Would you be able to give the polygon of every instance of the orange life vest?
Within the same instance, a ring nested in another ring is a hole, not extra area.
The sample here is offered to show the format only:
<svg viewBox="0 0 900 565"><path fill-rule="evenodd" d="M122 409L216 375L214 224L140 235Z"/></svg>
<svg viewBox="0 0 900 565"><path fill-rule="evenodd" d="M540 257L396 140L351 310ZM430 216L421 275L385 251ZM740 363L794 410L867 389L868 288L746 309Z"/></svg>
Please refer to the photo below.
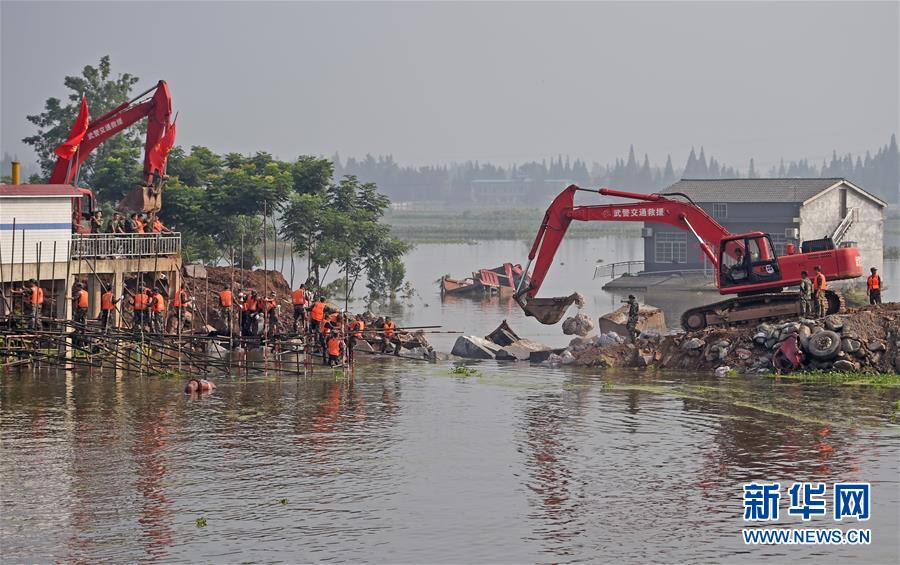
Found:
<svg viewBox="0 0 900 565"><path fill-rule="evenodd" d="M88 308L88 293L84 290L80 290L76 296L76 307L79 308L84 308L84 309Z"/></svg>
<svg viewBox="0 0 900 565"><path fill-rule="evenodd" d="M870 290L880 290L880 276L876 275L870 275L867 280L867 288Z"/></svg>
<svg viewBox="0 0 900 565"><path fill-rule="evenodd" d="M273 299L262 299L259 304L259 308L262 312L267 313L274 309L276 305L276 301Z"/></svg>
<svg viewBox="0 0 900 565"><path fill-rule="evenodd" d="M162 232L163 226L160 220L158 219L157 219L152 222L151 227L151 231L155 233L159 233Z"/></svg>
<svg viewBox="0 0 900 565"><path fill-rule="evenodd" d="M249 312L254 312L257 310L257 306L258 302L257 299L251 296L246 299L243 306L244 311Z"/></svg>
<svg viewBox="0 0 900 565"><path fill-rule="evenodd" d="M394 322L390 321L392 322L385 322L384 327L384 336L387 337L392 337L394 333L395 326Z"/></svg>
<svg viewBox="0 0 900 565"><path fill-rule="evenodd" d="M42 305L44 302L44 294L43 289L39 286L35 286L31 288L31 292L30 303L33 304Z"/></svg>
<svg viewBox="0 0 900 565"><path fill-rule="evenodd" d="M186 306L189 300L189 296L187 290L179 290L176 294L172 305L176 308L180 308Z"/></svg>
<svg viewBox="0 0 900 565"><path fill-rule="evenodd" d="M814 279L814 291L823 290L827 290L827 285L826 278L824 274L820 272L821 273L817 273Z"/></svg>
<svg viewBox="0 0 900 565"><path fill-rule="evenodd" d="M135 219L136 233L141 233L141 234L145 233L144 228L144 223L139 219Z"/></svg>
<svg viewBox="0 0 900 565"><path fill-rule="evenodd" d="M219 293L219 299L221 307L232 307L233 303L233 293L229 290L224 290Z"/></svg>
<svg viewBox="0 0 900 565"><path fill-rule="evenodd" d="M329 355L334 356L340 356L341 341L337 338L333 337L328 340L327 345L327 350Z"/></svg>
<svg viewBox="0 0 900 565"><path fill-rule="evenodd" d="M298 289L292 292L292 303L295 305L304 305L307 303L306 294L305 290L301 289Z"/></svg>
<svg viewBox="0 0 900 565"><path fill-rule="evenodd" d="M156 292L153 296L154 300L152 308L153 312L162 312L166 310L165 300L164 296Z"/></svg>
<svg viewBox="0 0 900 565"><path fill-rule="evenodd" d="M362 336L362 332L365 328L365 323L361 320L356 320L351 323L350 328L349 328L353 336L358 338Z"/></svg>
<svg viewBox="0 0 900 565"><path fill-rule="evenodd" d="M101 309L107 311L114 310L115 306L113 302L113 292L108 290L101 295Z"/></svg>
<svg viewBox="0 0 900 565"><path fill-rule="evenodd" d="M325 302L316 302L310 311L310 316L313 321L321 322L324 318Z"/></svg>
<svg viewBox="0 0 900 565"><path fill-rule="evenodd" d="M133 310L138 311L142 311L146 310L149 300L145 293L141 292L135 294L133 298Z"/></svg>
<svg viewBox="0 0 900 565"><path fill-rule="evenodd" d="M323 335L327 335L331 334L332 326L333 328L331 321L327 321L322 324L322 333Z"/></svg>

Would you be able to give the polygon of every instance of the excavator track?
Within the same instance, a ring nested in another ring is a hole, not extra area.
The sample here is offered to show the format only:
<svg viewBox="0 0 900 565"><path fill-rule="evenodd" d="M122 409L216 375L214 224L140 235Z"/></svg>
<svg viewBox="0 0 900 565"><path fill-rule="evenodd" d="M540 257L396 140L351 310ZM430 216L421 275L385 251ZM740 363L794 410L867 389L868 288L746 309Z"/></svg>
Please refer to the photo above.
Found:
<svg viewBox="0 0 900 565"><path fill-rule="evenodd" d="M697 331L710 326L720 326L756 323L767 319L789 316L797 317L800 313L799 292L779 292L742 296L687 310L682 316L681 323L685 331ZM825 290L828 303L828 314L838 313L844 309L844 300L842 295L832 290Z"/></svg>

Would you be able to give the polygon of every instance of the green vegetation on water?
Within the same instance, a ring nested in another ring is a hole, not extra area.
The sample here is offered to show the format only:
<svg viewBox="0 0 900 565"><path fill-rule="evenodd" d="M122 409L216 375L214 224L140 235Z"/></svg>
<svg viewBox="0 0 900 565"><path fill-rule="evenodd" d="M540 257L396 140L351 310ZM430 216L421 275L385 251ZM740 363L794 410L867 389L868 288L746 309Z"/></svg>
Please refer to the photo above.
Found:
<svg viewBox="0 0 900 565"><path fill-rule="evenodd" d="M201 528L205 527L207 526L207 522L206 518L202 517L200 517L195 520L196 527Z"/></svg>
<svg viewBox="0 0 900 565"><path fill-rule="evenodd" d="M848 372L826 371L812 371L777 375L773 373L768 375L773 378L786 379L797 381L846 385L868 385L894 387L900 387L900 375L896 374L874 372Z"/></svg>
<svg viewBox="0 0 900 565"><path fill-rule="evenodd" d="M471 376L478 376L481 374L478 370L464 366L457 366L450 369L449 373L453 375L464 376L468 377Z"/></svg>

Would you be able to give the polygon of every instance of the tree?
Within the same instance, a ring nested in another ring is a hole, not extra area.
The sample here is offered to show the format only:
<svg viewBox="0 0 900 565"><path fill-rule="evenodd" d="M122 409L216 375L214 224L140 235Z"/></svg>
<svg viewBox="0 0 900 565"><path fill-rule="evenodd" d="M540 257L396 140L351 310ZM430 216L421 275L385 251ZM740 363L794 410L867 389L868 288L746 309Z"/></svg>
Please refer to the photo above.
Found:
<svg viewBox="0 0 900 565"><path fill-rule="evenodd" d="M86 96L92 119L96 118L130 99L133 87L140 80L136 76L126 73L112 78L110 58L107 54L101 58L97 67L87 65L82 70L81 76L66 76L63 83L71 92L67 95L68 103L64 104L59 98L53 97L46 100L43 113L27 116L27 120L37 127L36 134L23 139L24 143L31 145L37 155L44 180L48 179L56 161L55 148L66 139L77 114L82 96ZM107 181L110 168L119 168L122 173L132 170L128 163L109 164L104 162L109 158L118 159L136 158L140 156L141 144L140 135L145 128L144 124L135 124L100 145L84 162L80 175L81 181L90 186L101 186L93 177L99 171L105 171ZM139 175L130 179L118 179L116 184L129 183L129 187L141 181ZM119 192L117 188L112 190L111 195Z"/></svg>

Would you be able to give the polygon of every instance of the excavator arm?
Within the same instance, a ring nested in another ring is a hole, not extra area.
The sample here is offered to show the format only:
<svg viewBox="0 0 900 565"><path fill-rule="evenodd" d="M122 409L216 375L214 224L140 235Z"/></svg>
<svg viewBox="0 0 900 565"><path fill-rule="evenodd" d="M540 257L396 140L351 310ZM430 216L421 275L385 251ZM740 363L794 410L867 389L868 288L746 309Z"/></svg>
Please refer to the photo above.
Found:
<svg viewBox="0 0 900 565"><path fill-rule="evenodd" d="M172 99L167 83L161 79L155 86L92 121L88 130L73 160L58 158L50 178L50 184L72 184L78 169L93 150L108 139L142 119L147 117L147 130L144 151L143 177L141 184L119 204L120 208L146 212L157 212L161 204L160 196L164 179L165 157L157 156L153 150L160 141L169 125L172 111Z"/></svg>
<svg viewBox="0 0 900 565"><path fill-rule="evenodd" d="M720 224L699 207L692 203L675 200L665 195L631 193L608 188L589 190L570 185L555 198L546 212L529 254L529 261L526 273L533 262L535 267L527 287L517 289L515 298L526 314L545 324L556 324L570 305L577 299L577 295L558 298L536 298L560 244L572 220L585 221L627 221L664 223L689 231L695 236L703 252L714 266L718 267L718 259L714 249L718 242L731 234ZM601 195L632 199L640 202L602 205L574 206L574 194L579 191L597 193Z"/></svg>

